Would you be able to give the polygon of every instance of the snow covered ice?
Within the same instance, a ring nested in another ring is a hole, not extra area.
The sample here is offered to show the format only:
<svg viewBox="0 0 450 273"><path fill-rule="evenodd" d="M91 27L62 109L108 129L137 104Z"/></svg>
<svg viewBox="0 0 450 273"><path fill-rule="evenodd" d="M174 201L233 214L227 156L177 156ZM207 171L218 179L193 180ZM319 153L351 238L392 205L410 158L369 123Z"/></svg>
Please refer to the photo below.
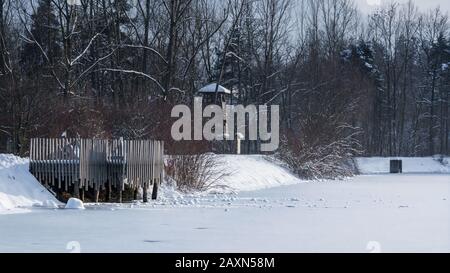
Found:
<svg viewBox="0 0 450 273"><path fill-rule="evenodd" d="M376 244L381 252L450 252L450 174L409 174L397 175L383 174L358 176L345 180L302 183L284 169L257 156L241 157L239 162L232 156L224 156L223 160L236 171L226 179L229 186L219 193L199 193L183 194L176 191L173 185L165 185L161 190L161 196L157 201L146 204L138 202L121 204L84 204L86 210L56 209L44 201L52 199L50 194L38 199L41 206L33 208L33 201L27 207L30 213L12 213L0 215L0 252L67 252L67 243L75 241L80 244L82 252L304 252L371 252ZM26 160L13 164L15 171L8 170L8 175L19 175L21 168L26 171ZM2 189L5 189L6 173L2 170ZM247 187L239 186L248 180ZM35 181L33 187L41 186Z"/></svg>
<svg viewBox="0 0 450 273"><path fill-rule="evenodd" d="M349 181L300 184L238 194L234 201L227 201L225 196L217 200L211 196L200 197L195 205L169 206L164 204L128 209L128 205L118 206L87 206L86 211L72 210L52 210L34 209L32 213L3 215L0 219L0 251L48 251L65 252L66 242L77 240L85 252L230 252L343 252L366 252L368 242L377 241L385 252L405 251L448 252L450 244L449 232L450 222L448 177L443 175L409 175L400 177L388 175L382 177L374 176L360 176ZM210 200L214 200L215 206L210 206ZM323 196L320 202L316 196ZM54 230L65 230L60 233Z"/></svg>

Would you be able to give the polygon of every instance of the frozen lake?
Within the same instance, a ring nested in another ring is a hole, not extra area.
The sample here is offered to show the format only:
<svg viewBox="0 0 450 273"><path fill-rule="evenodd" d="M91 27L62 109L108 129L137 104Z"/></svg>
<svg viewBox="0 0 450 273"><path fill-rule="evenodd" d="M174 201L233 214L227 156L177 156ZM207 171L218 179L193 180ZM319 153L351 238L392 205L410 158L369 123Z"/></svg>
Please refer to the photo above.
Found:
<svg viewBox="0 0 450 273"><path fill-rule="evenodd" d="M243 193L236 195L211 195L199 197L194 196L182 203L161 202L144 206L125 204L121 206L112 205L90 206L86 210L32 209L30 213L0 215L0 252L68 252L74 247L82 252L369 252L373 251L390 252L450 252L450 175L376 175L372 176L359 176L345 181L313 182Z"/></svg>

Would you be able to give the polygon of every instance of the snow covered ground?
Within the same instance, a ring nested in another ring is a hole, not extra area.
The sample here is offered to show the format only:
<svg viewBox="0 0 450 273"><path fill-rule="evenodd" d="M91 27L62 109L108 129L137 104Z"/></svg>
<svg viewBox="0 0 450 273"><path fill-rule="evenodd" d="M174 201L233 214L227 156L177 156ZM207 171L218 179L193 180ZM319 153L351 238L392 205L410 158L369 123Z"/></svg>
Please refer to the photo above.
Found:
<svg viewBox="0 0 450 273"><path fill-rule="evenodd" d="M279 163L272 159L259 155L215 155L219 167L221 171L227 174L216 184L225 186L225 192L235 191L237 192L259 190L280 186L301 183L302 181L285 168L281 167ZM212 191L217 192L217 188Z"/></svg>
<svg viewBox="0 0 450 273"><path fill-rule="evenodd" d="M26 159L7 154L0 154L0 214L26 212L27 208L35 206L56 207L60 204L28 171L28 159Z"/></svg>
<svg viewBox="0 0 450 273"><path fill-rule="evenodd" d="M264 156L254 155L255 156L219 155L215 155L220 171L224 171L227 175L217 182L214 188L209 191L211 193L229 193L262 189L291 184L301 183L302 181L289 172L288 170L272 162L267 161ZM26 208L35 206L53 207L62 206L29 172L28 159L6 154L0 154L0 214L10 213L27 212ZM177 203L178 198L183 196L171 187L164 187L161 193L161 200L169 200L173 203Z"/></svg>
<svg viewBox="0 0 450 273"><path fill-rule="evenodd" d="M33 213L0 215L0 252L69 252L74 246L83 252L266 252L368 252L372 251L393 252L450 252L450 176L437 174L425 175L387 175L359 176L345 181L311 182L237 194L190 196L181 197L185 200L180 203L172 203L167 200L149 204L101 205L88 205L86 210L33 209Z"/></svg>

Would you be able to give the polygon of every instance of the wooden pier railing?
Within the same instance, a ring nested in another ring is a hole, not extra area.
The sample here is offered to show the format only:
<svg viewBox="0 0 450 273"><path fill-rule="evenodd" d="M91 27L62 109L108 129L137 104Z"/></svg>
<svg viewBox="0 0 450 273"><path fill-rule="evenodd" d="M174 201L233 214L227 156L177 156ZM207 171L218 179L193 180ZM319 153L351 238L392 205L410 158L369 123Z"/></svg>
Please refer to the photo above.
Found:
<svg viewBox="0 0 450 273"><path fill-rule="evenodd" d="M96 193L96 201L98 201L98 192L108 187L119 189L120 195L126 184L133 189L144 188L144 201L146 201L146 194L149 184L157 187L163 179L164 173L163 157L164 153L164 142L152 140L92 139L70 138L32 138L30 146L30 172L42 183L66 191L73 186L75 196L78 195L79 189L94 189ZM156 198L155 193L152 198Z"/></svg>

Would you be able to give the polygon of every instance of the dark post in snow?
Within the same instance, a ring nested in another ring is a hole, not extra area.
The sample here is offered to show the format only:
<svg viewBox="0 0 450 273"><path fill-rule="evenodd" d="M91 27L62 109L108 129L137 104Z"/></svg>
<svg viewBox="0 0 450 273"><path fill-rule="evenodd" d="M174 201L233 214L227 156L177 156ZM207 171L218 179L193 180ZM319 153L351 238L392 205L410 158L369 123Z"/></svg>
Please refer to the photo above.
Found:
<svg viewBox="0 0 450 273"><path fill-rule="evenodd" d="M157 195L159 186L159 183L156 179L153 185L152 196L152 200L156 200L157 199Z"/></svg>
<svg viewBox="0 0 450 273"><path fill-rule="evenodd" d="M148 202L148 183L144 183L143 188L143 202L146 203Z"/></svg>
<svg viewBox="0 0 450 273"><path fill-rule="evenodd" d="M107 202L111 202L111 191L112 193L111 185L111 181L108 180L107 182L106 193L106 200Z"/></svg>
<svg viewBox="0 0 450 273"><path fill-rule="evenodd" d="M402 173L402 160L391 160L390 163L390 173L396 174L398 173Z"/></svg>
<svg viewBox="0 0 450 273"><path fill-rule="evenodd" d="M138 198L138 188L135 188L133 192L133 200L137 200Z"/></svg>

